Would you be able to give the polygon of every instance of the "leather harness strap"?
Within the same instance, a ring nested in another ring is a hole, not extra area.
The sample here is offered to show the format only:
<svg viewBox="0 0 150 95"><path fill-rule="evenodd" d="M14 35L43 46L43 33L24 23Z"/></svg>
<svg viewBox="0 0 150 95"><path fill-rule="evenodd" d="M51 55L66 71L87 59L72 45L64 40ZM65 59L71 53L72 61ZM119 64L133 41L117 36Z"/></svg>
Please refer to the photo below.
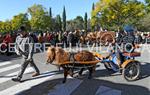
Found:
<svg viewBox="0 0 150 95"><path fill-rule="evenodd" d="M77 53L71 52L69 54L69 60L71 63L75 63L75 60L74 55Z"/></svg>

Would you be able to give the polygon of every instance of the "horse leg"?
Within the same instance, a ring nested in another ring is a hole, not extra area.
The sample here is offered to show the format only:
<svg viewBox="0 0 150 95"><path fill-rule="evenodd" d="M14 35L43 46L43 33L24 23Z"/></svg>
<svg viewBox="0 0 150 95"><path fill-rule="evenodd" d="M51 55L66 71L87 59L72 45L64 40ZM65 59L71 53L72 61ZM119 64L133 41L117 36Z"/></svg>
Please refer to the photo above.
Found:
<svg viewBox="0 0 150 95"><path fill-rule="evenodd" d="M69 70L69 74L72 78L73 77L74 71L73 67L72 69L71 67Z"/></svg>
<svg viewBox="0 0 150 95"><path fill-rule="evenodd" d="M62 67L58 66L57 67L58 71L62 70L60 68Z"/></svg>
<svg viewBox="0 0 150 95"><path fill-rule="evenodd" d="M93 67L93 71L94 73L96 69L96 65L94 65Z"/></svg>
<svg viewBox="0 0 150 95"><path fill-rule="evenodd" d="M67 78L68 72L68 68L64 67L63 66L64 72L64 76L63 83L65 83Z"/></svg>
<svg viewBox="0 0 150 95"><path fill-rule="evenodd" d="M80 76L82 76L82 74L84 70L84 68L81 68L78 74Z"/></svg>
<svg viewBox="0 0 150 95"><path fill-rule="evenodd" d="M88 79L91 79L92 77L93 71L93 67L90 67L88 68L89 72Z"/></svg>

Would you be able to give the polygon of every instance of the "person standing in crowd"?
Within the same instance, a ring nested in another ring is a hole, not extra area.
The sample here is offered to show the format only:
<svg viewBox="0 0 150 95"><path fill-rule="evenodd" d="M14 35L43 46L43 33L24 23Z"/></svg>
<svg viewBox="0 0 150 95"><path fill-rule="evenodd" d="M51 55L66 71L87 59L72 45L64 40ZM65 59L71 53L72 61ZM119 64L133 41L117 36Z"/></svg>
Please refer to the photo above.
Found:
<svg viewBox="0 0 150 95"><path fill-rule="evenodd" d="M60 30L58 34L59 43L62 43L62 32Z"/></svg>
<svg viewBox="0 0 150 95"><path fill-rule="evenodd" d="M43 42L46 43L47 41L47 32L43 33Z"/></svg>
<svg viewBox="0 0 150 95"><path fill-rule="evenodd" d="M41 46L41 50L43 50L43 46L44 40L43 33L41 32L38 37L38 42Z"/></svg>
<svg viewBox="0 0 150 95"><path fill-rule="evenodd" d="M4 47L2 48L6 49L6 53L8 57L10 55L9 48L9 43L12 43L13 42L10 34L8 33L3 40L3 43L7 44L2 46Z"/></svg>
<svg viewBox="0 0 150 95"><path fill-rule="evenodd" d="M65 45L66 47L67 43L67 32L64 32L62 36L62 41L63 45Z"/></svg>
<svg viewBox="0 0 150 95"><path fill-rule="evenodd" d="M47 33L47 43L51 43L50 42L52 38L51 39L51 35L48 31Z"/></svg>
<svg viewBox="0 0 150 95"><path fill-rule="evenodd" d="M20 28L20 35L17 36L16 41L15 50L17 55L22 55L23 61L22 65L21 66L21 70L16 78L12 78L13 81L17 82L21 82L22 77L24 72L30 62L30 64L33 68L34 66L34 68L36 72L34 73L33 73L32 77L38 76L40 73L39 69L38 69L33 60L33 49L34 51L33 47L34 49L33 45L34 47L33 42L34 44L32 37L31 37L28 35L24 26L23 26L21 27Z"/></svg>
<svg viewBox="0 0 150 95"><path fill-rule="evenodd" d="M59 33L57 33L59 32L55 33L55 47L58 42L59 44Z"/></svg>
<svg viewBox="0 0 150 95"><path fill-rule="evenodd" d="M3 37L0 33L0 43L4 42L3 41Z"/></svg>
<svg viewBox="0 0 150 95"><path fill-rule="evenodd" d="M44 42L43 33L41 32L38 36L38 42L42 44Z"/></svg>
<svg viewBox="0 0 150 95"><path fill-rule="evenodd" d="M17 35L16 33L12 32L11 34L12 42L14 43L16 39Z"/></svg>
<svg viewBox="0 0 150 95"><path fill-rule="evenodd" d="M67 40L69 46L71 44L72 46L73 42L74 36L72 32L71 31L68 35Z"/></svg>
<svg viewBox="0 0 150 95"><path fill-rule="evenodd" d="M34 43L38 43L38 39L34 33L32 33L29 35L33 38L34 42Z"/></svg>
<svg viewBox="0 0 150 95"><path fill-rule="evenodd" d="M121 46L123 39L123 38L125 35L124 31L119 31L119 33L117 35L116 41L119 46Z"/></svg>
<svg viewBox="0 0 150 95"><path fill-rule="evenodd" d="M80 33L79 35L80 31L78 30L77 30L72 34L74 34L74 38L73 45L74 47L77 43L79 46L79 41Z"/></svg>
<svg viewBox="0 0 150 95"><path fill-rule="evenodd" d="M139 34L141 33L137 33L137 43L140 44L141 44L143 40L141 35Z"/></svg>
<svg viewBox="0 0 150 95"><path fill-rule="evenodd" d="M55 45L55 36L53 32L51 35L50 33L50 41L51 45Z"/></svg>

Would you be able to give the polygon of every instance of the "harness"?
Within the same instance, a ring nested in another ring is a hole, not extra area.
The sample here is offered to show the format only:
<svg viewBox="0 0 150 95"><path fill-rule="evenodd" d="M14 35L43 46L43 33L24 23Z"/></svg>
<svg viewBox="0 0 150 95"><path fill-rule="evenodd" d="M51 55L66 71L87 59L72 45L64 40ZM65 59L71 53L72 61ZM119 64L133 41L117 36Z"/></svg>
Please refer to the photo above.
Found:
<svg viewBox="0 0 150 95"><path fill-rule="evenodd" d="M72 71L75 67L75 63L76 64L75 60L74 55L78 53L73 52L69 52L69 60L71 65L67 65L66 67L68 67L72 68Z"/></svg>
<svg viewBox="0 0 150 95"><path fill-rule="evenodd" d="M63 64L62 66L67 68L71 68L73 70L76 68L81 69L82 68L86 68L93 67L93 65L85 64L80 64L80 62L76 61L74 56L76 56L74 55L78 53L74 52L69 52L69 64ZM59 65L53 64L51 64L57 66Z"/></svg>
<svg viewBox="0 0 150 95"><path fill-rule="evenodd" d="M74 55L78 53L74 52L69 52L69 58L70 64L68 64L64 67L68 67L73 69L76 68L84 68L93 67L93 65L82 64L82 65L77 61L76 61L74 56L76 56Z"/></svg>
<svg viewBox="0 0 150 95"><path fill-rule="evenodd" d="M70 52L69 55L69 60L71 63L75 63L75 60L74 55L78 53L72 52Z"/></svg>

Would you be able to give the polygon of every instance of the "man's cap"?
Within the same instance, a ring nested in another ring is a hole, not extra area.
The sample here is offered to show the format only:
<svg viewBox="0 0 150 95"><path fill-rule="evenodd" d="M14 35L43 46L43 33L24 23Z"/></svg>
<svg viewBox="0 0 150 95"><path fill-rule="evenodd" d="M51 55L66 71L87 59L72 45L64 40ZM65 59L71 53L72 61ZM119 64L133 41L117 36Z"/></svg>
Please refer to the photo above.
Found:
<svg viewBox="0 0 150 95"><path fill-rule="evenodd" d="M20 32L26 31L26 30L25 26L21 26L19 29L19 33Z"/></svg>
<svg viewBox="0 0 150 95"><path fill-rule="evenodd" d="M125 25L127 26L124 26L124 30L127 32L134 32L134 30L133 26L129 25Z"/></svg>

